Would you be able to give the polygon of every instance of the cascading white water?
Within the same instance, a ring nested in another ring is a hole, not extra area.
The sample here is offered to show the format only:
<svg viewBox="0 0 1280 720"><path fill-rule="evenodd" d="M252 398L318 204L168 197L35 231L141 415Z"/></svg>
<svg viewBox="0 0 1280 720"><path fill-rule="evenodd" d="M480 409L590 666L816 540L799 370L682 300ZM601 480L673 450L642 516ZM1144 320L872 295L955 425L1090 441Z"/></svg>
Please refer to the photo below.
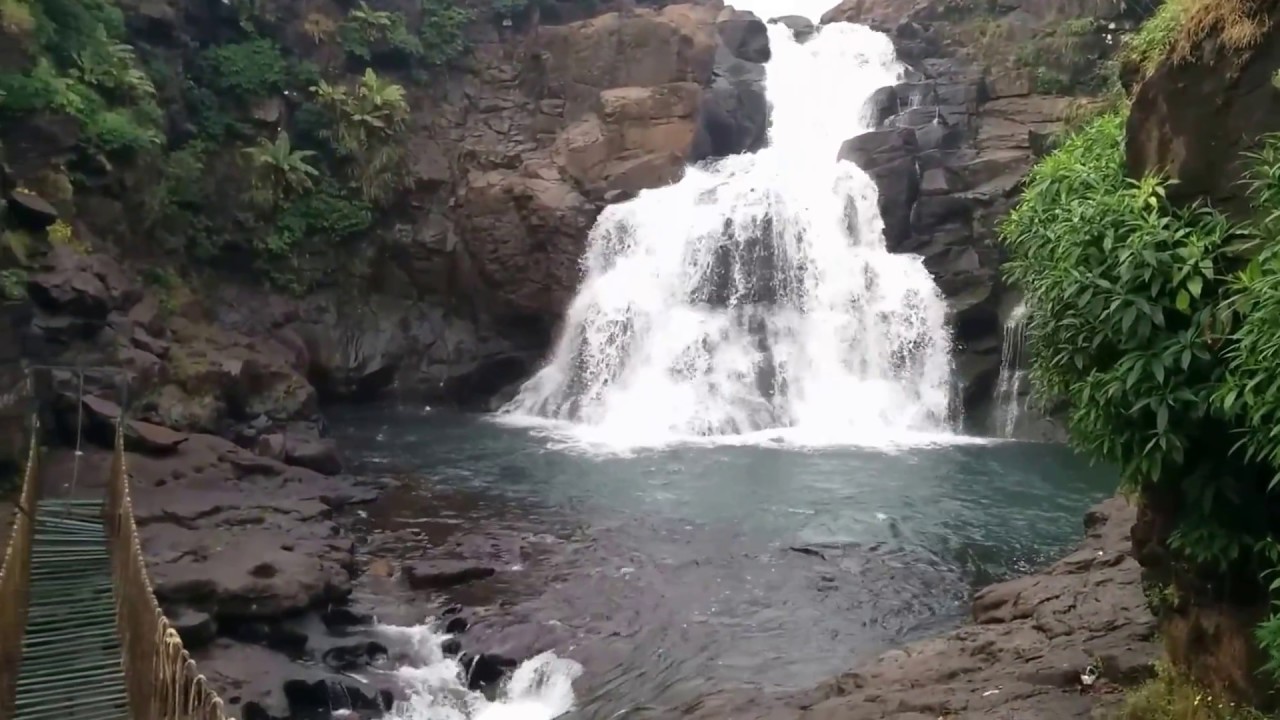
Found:
<svg viewBox="0 0 1280 720"><path fill-rule="evenodd" d="M1011 313L1004 327L1000 367L995 398L996 431L1000 438L1013 438L1022 406L1021 392L1025 373L1021 365L1023 348L1025 343L1025 305L1020 303Z"/></svg>
<svg viewBox="0 0 1280 720"><path fill-rule="evenodd" d="M391 720L553 720L574 708L572 683L583 670L578 663L546 653L528 659L517 668L493 701L467 687L466 670L456 659L444 657L440 643L449 636L439 634L429 625L412 627L382 626L379 631L393 657L403 664L396 672L407 693L407 699L396 703L387 716Z"/></svg>
<svg viewBox="0 0 1280 720"><path fill-rule="evenodd" d="M784 430L787 437L805 441L879 444L908 435L946 431L949 423L950 361L944 302L918 256L889 254L884 248L876 185L856 164L835 160L842 141L871 128L867 100L876 89L900 81L902 71L888 37L861 26L839 23L825 26L803 45L795 42L786 26L770 24L771 59L766 68L771 121L768 148L688 170L681 181L605 209L591 232L584 261L585 279L569 309L552 358L501 412L510 418L564 420L600 439L635 446L694 436L715 437ZM780 14L782 4L756 9L748 2L733 5L765 17Z"/></svg>

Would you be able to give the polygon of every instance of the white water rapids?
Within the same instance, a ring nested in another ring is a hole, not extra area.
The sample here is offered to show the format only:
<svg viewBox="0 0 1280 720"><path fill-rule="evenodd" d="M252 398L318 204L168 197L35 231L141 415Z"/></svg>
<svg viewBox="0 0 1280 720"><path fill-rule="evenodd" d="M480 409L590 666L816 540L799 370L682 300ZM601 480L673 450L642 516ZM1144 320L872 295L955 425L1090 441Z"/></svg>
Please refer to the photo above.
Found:
<svg viewBox="0 0 1280 720"><path fill-rule="evenodd" d="M799 45L784 25L771 24L766 88L771 107L770 145L764 150L689 169L682 180L606 209L591 232L584 262L585 275L551 359L501 412L507 421L546 423L626 448L699 438L746 443L766 432L806 442L882 445L947 432L950 403L949 342L943 301L919 258L885 251L875 185L859 167L835 159L843 141L871 128L867 100L876 89L899 82L902 72L888 37L860 26L834 23ZM546 653L523 663L494 702L466 689L463 666L439 652L440 635L428 627L384 629L414 659L397 672L411 696L391 711L396 720L551 720L573 708L572 682L582 670L578 664ZM827 6L798 8L794 2L751 0L733 4L765 18L790 13L817 18Z"/></svg>
<svg viewBox="0 0 1280 720"><path fill-rule="evenodd" d="M856 164L836 160L842 142L872 128L868 99L876 89L899 82L902 71L888 37L860 25L832 24L801 45L782 24L770 24L771 61L767 65L766 92L772 108L768 147L757 153L733 156L703 167L690 167L679 183L643 192L633 200L606 208L590 233L581 287L569 309L551 359L502 411L507 420L554 422L594 441L631 447L663 444L689 438L731 439L770 433L805 443L882 445L949 430L950 354L944 302L918 256L889 254L884 246L876 185ZM779 14L774 9L755 8L764 19Z"/></svg>

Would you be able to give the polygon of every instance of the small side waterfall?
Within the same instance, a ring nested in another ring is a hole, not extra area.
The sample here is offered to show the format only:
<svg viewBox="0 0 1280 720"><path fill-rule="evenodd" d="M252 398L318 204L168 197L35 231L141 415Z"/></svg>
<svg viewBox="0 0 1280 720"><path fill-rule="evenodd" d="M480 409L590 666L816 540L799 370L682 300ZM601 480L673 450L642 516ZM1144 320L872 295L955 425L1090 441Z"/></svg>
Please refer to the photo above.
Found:
<svg viewBox="0 0 1280 720"><path fill-rule="evenodd" d="M1024 381L1025 371L1022 367L1022 357L1026 334L1025 321L1026 309L1025 304L1019 303L1011 313L1004 327L1000 369L995 396L995 430L999 437L1006 438L1013 437L1024 402L1021 397Z"/></svg>

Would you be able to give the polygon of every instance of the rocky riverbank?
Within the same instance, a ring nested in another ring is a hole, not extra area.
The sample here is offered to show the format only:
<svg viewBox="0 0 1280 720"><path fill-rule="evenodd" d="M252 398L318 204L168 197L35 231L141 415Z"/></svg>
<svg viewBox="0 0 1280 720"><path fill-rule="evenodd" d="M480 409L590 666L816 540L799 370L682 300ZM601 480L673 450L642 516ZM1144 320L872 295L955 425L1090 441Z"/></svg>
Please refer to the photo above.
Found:
<svg viewBox="0 0 1280 720"><path fill-rule="evenodd" d="M887 652L876 659L805 692L786 697L745 697L740 693L725 693L703 699L683 709L683 717L770 720L801 717L805 720L915 720L958 719L1059 720L1100 717L1099 711L1115 705L1123 689L1152 676L1159 651L1154 618L1148 610L1141 585L1141 570L1132 554L1130 534L1137 512L1119 496L1094 507L1085 517L1085 538L1073 552L1041 572L989 586L974 596L972 623L941 636Z"/></svg>
<svg viewBox="0 0 1280 720"><path fill-rule="evenodd" d="M414 625L431 623L439 613L439 628L460 636L469 624L457 607L442 609L437 599L425 595L484 575L485 569L434 563L401 566L368 559L350 525L356 509L377 500L391 480L344 475L330 476L262 457L214 435L173 433L134 422L133 436L154 433L147 442L131 441L127 461L133 485L135 513L156 595L201 670L227 704L228 717L255 720L324 717L343 710L378 718L404 691L391 672L359 677L364 671L393 670L402 663L418 661L427 649L395 646L375 625L372 608L349 603L356 582L395 582L422 601L386 621ZM71 451L54 450L42 461L41 476L45 496L97 497L102 494L111 456L107 448L90 444L79 458ZM500 682L516 662L491 653L467 652L456 637L439 649L465 663L473 690Z"/></svg>

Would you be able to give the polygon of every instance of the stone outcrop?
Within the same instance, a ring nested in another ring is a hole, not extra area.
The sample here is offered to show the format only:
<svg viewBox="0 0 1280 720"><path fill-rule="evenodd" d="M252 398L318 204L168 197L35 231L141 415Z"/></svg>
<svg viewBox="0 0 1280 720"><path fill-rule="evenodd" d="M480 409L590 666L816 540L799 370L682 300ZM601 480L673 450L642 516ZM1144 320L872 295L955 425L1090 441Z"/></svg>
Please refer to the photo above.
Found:
<svg viewBox="0 0 1280 720"><path fill-rule="evenodd" d="M858 163L877 183L888 249L920 254L949 303L957 350L956 363L965 409L975 411L991 397L999 370L1003 328L1009 309L999 271L1003 258L996 239L997 223L1013 207L1023 178L1036 160L1036 139L1056 130L1071 99L1065 97L1032 95L1028 86L1010 88L988 80L979 68L959 60L945 63L924 63L911 79L875 97L888 116L881 118L880 129L846 141L839 157Z"/></svg>
<svg viewBox="0 0 1280 720"><path fill-rule="evenodd" d="M1057 29L1067 20L1091 21L1099 27L1131 27L1137 14L1134 3L1117 0L1100 7L1034 1L1005 4L990 13L953 0L919 0L913 4L883 0L847 0L824 15L823 22L863 22L889 33L908 72L904 82L879 92L870 100L878 122L876 130L847 141L839 157L857 162L877 183L889 250L920 254L950 305L955 340L957 379L967 419L976 431L984 429L999 372L1004 331L1018 299L1002 280L999 268L1004 259L997 240L998 222L1014 207L1024 178L1077 99L1044 90L1042 77L1065 67L1073 74L1096 69L1104 55L1102 29L1063 43L1076 57L1034 68L1013 60L1016 56L1048 53L1058 47ZM984 56L973 37L978 30L1001 38L990 56ZM1063 83L1075 76L1055 75Z"/></svg>
<svg viewBox="0 0 1280 720"><path fill-rule="evenodd" d="M1215 206L1236 213L1250 212L1242 181L1247 167L1246 151L1253 149L1261 136L1280 131L1280 99L1276 96L1273 71L1275 62L1280 62L1280 32L1276 31L1280 10L1274 3L1263 3L1269 9L1269 28L1258 45L1244 52L1233 52L1219 46L1212 38L1201 45L1197 59L1186 63L1163 62L1134 91L1126 135L1127 172L1134 177L1156 172L1170 177L1169 198L1181 202L1202 199L1212 201Z"/></svg>
<svg viewBox="0 0 1280 720"><path fill-rule="evenodd" d="M987 587L974 596L972 624L945 635L894 650L812 690L787 698L763 698L729 694L705 698L686 709L686 717L755 720L801 718L808 720L932 720L941 717L963 720L1057 720L1098 717L1120 699L1119 690L1151 677L1159 650L1155 625L1142 590L1141 571L1131 553L1129 532L1136 513L1122 498L1113 498L1092 509L1085 518L1086 537L1073 553L1038 573ZM1098 672L1095 680L1084 680L1091 667Z"/></svg>
<svg viewBox="0 0 1280 720"><path fill-rule="evenodd" d="M716 50L711 86L704 97L695 144L690 160L696 161L744 152L754 152L763 147L767 139L769 110L764 88L764 63L770 57L765 24L752 14L727 8L721 14L716 26L721 42Z"/></svg>

